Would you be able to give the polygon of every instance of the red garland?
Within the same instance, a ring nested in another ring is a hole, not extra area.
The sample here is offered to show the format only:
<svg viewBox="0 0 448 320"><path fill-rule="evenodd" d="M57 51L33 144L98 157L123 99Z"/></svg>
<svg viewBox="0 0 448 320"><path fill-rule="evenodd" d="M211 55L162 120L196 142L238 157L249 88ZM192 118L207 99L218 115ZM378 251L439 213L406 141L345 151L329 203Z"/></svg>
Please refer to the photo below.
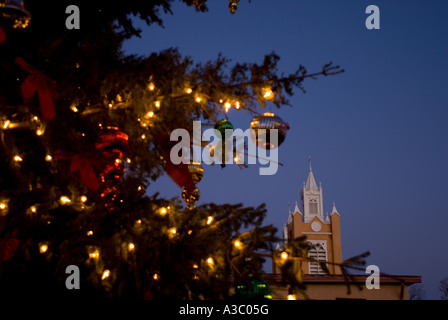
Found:
<svg viewBox="0 0 448 320"><path fill-rule="evenodd" d="M55 150L55 158L62 160L71 160L70 169L70 173L73 173L79 170L80 174L82 180L91 191L97 191L100 185L95 172L92 166L99 167L99 164L90 156L81 154L77 154L69 152L65 152L61 150Z"/></svg>
<svg viewBox="0 0 448 320"><path fill-rule="evenodd" d="M29 64L23 59L21 57L17 57L15 61L19 66L30 74L24 81L21 86L22 95L26 104L27 104L37 91L43 119L48 121L52 119L56 116L55 108L53 99L57 99L59 95L57 93L55 81L50 78Z"/></svg>

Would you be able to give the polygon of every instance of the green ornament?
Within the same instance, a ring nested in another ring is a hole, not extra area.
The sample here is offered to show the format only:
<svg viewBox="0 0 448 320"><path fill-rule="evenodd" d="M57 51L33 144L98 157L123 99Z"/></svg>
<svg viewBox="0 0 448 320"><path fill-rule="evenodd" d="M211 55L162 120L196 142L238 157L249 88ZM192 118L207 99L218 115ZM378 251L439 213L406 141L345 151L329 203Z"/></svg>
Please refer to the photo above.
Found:
<svg viewBox="0 0 448 320"><path fill-rule="evenodd" d="M221 139L225 140L224 139L225 135L225 130L228 129L232 130L233 132L233 126L228 120L224 119L219 121L215 124L214 129L219 131L221 135Z"/></svg>
<svg viewBox="0 0 448 320"><path fill-rule="evenodd" d="M249 285L243 284L237 285L235 292L235 297L239 299L260 298L268 299L272 299L272 294L270 289L267 283L263 279L256 277L252 277Z"/></svg>

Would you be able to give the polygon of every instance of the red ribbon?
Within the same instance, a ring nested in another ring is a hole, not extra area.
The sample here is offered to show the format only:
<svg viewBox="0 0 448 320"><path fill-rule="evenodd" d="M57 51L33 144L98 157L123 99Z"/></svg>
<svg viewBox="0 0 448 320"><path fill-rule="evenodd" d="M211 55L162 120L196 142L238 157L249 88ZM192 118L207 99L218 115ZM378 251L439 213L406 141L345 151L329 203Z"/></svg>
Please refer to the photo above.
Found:
<svg viewBox="0 0 448 320"><path fill-rule="evenodd" d="M37 92L41 109L42 116L44 120L49 120L53 119L56 115L54 103L53 99L57 99L59 95L57 93L55 81L50 78L32 66L28 64L25 60L18 56L15 61L21 68L31 74L24 80L21 86L22 95L26 104L34 95Z"/></svg>
<svg viewBox="0 0 448 320"><path fill-rule="evenodd" d="M70 173L73 173L79 170L81 179L91 191L97 191L100 185L95 172L92 165L99 167L98 163L90 157L85 155L66 152L59 150L55 150L55 158L63 160L71 160L70 169Z"/></svg>
<svg viewBox="0 0 448 320"><path fill-rule="evenodd" d="M181 188L185 188L188 194L191 194L196 188L191 174L188 168L188 165L183 163L182 162L176 165L171 162L170 155L171 149L175 142L170 141L170 136L163 134L158 134L156 137L159 142L160 142L160 146L164 154L165 166L165 171L176 184Z"/></svg>
<svg viewBox="0 0 448 320"><path fill-rule="evenodd" d="M0 44L2 44L5 40L6 42L6 35L2 27L0 27Z"/></svg>

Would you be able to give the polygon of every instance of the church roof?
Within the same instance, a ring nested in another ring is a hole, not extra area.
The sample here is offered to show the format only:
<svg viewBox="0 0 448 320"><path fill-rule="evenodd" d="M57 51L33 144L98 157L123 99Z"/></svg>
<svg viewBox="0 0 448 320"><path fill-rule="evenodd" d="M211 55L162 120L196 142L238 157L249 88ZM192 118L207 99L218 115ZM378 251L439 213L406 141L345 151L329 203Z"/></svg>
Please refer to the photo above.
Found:
<svg viewBox="0 0 448 320"><path fill-rule="evenodd" d="M312 170L311 165L310 166L309 173L305 186L306 190L318 190L318 187L315 180Z"/></svg>

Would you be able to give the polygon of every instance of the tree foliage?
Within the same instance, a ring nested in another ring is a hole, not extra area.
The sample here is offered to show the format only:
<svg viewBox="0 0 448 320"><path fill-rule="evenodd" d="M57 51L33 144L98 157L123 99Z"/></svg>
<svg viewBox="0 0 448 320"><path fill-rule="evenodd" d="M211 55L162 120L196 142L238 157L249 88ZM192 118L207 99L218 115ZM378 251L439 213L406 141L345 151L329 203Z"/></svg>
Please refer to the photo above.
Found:
<svg viewBox="0 0 448 320"><path fill-rule="evenodd" d="M244 207L240 204L206 204L193 208L184 208L178 199L166 199L144 193L148 186L164 173L165 147L160 137L177 128L191 129L192 121L198 119L213 123L226 116L222 104L238 102L246 111L255 113L266 104L261 92L268 86L274 93L273 103L279 107L286 104L296 88L303 91L303 81L309 78L337 74L344 71L330 63L323 66L321 71L309 74L303 65L290 74L279 74L277 67L279 57L274 53L266 55L261 63L238 63L231 65L231 61L222 56L203 64L198 64L175 49L169 49L146 56L125 56L121 50L123 41L140 33L133 23L135 16L149 24L162 24L160 12L171 12L172 0L133 0L114 2L98 0L78 1L44 0L24 2L32 17L32 22L27 29L9 29L4 25L7 40L0 45L0 122L1 126L0 183L1 220L0 231L3 254L10 244L14 256L0 259L0 291L5 295L63 294L143 298L229 298L233 284L262 273L263 251L274 252L272 246L277 240L275 227L261 225L267 209L262 205L256 208ZM55 154L60 150L104 162L94 144L107 126L118 127L129 136L129 147L126 151L126 175L115 184L119 198L112 212L106 210L101 192L90 192L79 172L71 168L70 161L56 159ZM31 73L16 62L18 57L54 81L57 91L54 101L57 116L49 122L41 118L41 104L36 94L29 102L23 99L21 85ZM64 285L66 265L77 264L81 269L83 290L76 292L67 291ZM81 29L68 32L65 26L65 9L69 4L81 7ZM182 0L185 4L200 12L207 12L206 1ZM67 197L71 203L61 202L61 197ZM235 247L235 240L240 241L240 247Z"/></svg>

